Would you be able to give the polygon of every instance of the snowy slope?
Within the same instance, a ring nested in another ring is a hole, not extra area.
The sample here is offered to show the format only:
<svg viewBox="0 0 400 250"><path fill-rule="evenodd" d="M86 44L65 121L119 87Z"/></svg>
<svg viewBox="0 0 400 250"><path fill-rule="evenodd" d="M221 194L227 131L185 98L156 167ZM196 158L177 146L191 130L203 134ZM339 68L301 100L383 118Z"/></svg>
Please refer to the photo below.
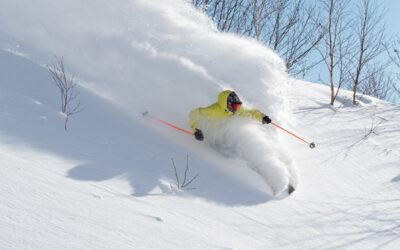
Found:
<svg viewBox="0 0 400 250"><path fill-rule="evenodd" d="M60 4L42 0L33 4L29 1L0 1L0 73L0 248L5 249L316 249L396 249L400 243L399 186L400 142L400 107L364 96L359 107L350 106L350 94L344 92L336 107L328 106L329 89L324 86L294 80L285 75L282 63L277 55L253 41L217 32L209 19L180 1L166 1L156 4L152 1L66 1ZM311 150L303 143L273 127L265 127L265 135L271 142L270 153L283 151L296 162L301 177L298 190L289 197L275 198L265 192L266 186L258 176L232 159L227 159L187 135L145 120L140 115L141 111L148 110L187 129L187 114L191 109L214 102L219 90L233 87L249 105L266 111L279 124L284 125L303 137L316 142L318 148ZM63 130L63 117L59 112L57 89L52 85L48 70L39 65L52 63L54 54L65 56L66 65L79 80L83 111L72 118L67 132ZM189 154L190 175L200 174L193 184L196 190L177 191L170 186L176 182L170 158L174 158L179 171L183 174L187 154Z"/></svg>

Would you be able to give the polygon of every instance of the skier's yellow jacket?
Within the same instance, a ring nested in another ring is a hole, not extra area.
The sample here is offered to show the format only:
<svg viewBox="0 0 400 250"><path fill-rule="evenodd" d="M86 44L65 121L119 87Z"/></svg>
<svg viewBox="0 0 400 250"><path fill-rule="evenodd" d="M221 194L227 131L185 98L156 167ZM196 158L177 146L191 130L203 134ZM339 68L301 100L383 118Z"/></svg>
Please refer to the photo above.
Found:
<svg viewBox="0 0 400 250"><path fill-rule="evenodd" d="M215 103L207 107L203 108L199 108L194 110L190 112L189 116L189 120L190 126L194 131L197 129L201 129L199 125L199 118L203 117L210 121L218 122L229 116L236 115L248 117L258 121L262 122L263 117L266 116L265 114L256 109L250 110L245 109L241 106L238 111L234 113L229 110L227 106L227 102L228 96L234 91L227 90L220 93L218 97L218 102Z"/></svg>

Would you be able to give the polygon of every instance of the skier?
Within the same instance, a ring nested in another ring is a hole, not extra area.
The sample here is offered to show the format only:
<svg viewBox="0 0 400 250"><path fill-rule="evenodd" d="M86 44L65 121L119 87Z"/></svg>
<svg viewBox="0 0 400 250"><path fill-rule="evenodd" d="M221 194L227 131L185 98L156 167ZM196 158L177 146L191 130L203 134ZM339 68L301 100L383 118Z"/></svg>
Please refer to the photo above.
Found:
<svg viewBox="0 0 400 250"><path fill-rule="evenodd" d="M266 115L258 110L254 109L252 110L244 109L241 105L242 103L237 95L234 91L230 90L225 90L219 94L217 102L207 107L203 108L199 108L194 110L190 112L189 119L190 126L193 130L196 139L201 141L204 140L204 136L199 124L199 119L205 119L209 121L216 122L221 121L225 118L230 116L237 115L251 118L260 122L263 124L267 124L271 123L271 119Z"/></svg>
<svg viewBox="0 0 400 250"><path fill-rule="evenodd" d="M265 114L256 109L246 109L242 107L242 103L236 93L231 90L225 90L218 95L218 102L204 108L198 108L190 112L189 117L190 126L194 132L195 139L202 141L204 140L204 135L200 125L208 126L212 123L223 122L225 118L236 115L250 118L265 124L271 123L271 119ZM285 187L290 195L295 190L293 186L290 182L286 168L292 164L283 157L270 156L266 162L262 156L254 158L249 156L255 152L247 152L247 149L240 149L246 151L246 153L241 152L243 156L250 164L249 167L263 177L272 190L274 195L278 193ZM264 164L268 164L268 168L266 170Z"/></svg>

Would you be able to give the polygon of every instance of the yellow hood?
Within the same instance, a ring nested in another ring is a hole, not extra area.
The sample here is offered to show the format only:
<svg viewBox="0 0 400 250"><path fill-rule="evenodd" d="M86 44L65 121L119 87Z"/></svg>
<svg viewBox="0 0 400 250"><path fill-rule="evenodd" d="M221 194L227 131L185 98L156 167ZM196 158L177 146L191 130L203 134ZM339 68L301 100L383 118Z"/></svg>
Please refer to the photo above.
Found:
<svg viewBox="0 0 400 250"><path fill-rule="evenodd" d="M232 92L235 92L231 90L227 90L222 92L221 92L218 97L218 103L223 110L228 110L227 105L227 100L229 96Z"/></svg>

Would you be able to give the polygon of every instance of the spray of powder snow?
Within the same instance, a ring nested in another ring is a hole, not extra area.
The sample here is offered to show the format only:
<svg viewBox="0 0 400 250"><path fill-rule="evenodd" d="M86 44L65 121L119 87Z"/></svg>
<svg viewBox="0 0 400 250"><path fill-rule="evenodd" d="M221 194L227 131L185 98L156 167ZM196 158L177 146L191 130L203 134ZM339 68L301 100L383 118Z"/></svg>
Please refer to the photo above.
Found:
<svg viewBox="0 0 400 250"><path fill-rule="evenodd" d="M30 56L32 60L51 65L55 54L64 57L66 67L79 79L81 84L96 93L119 105L130 114L139 114L146 110L153 112L184 127L188 125L187 114L195 107L208 105L216 100L216 95L223 89L234 89L250 105L263 110L276 120L285 120L283 110L286 106L283 98L288 82L283 61L272 51L256 41L218 32L208 17L194 8L190 3L180 0L149 1L145 0L117 1L107 1L103 0L89 1L72 0L64 2L47 0L28 1L24 0L12 1L0 0L0 45L3 49L20 51ZM21 9L21 4L27 7Z"/></svg>
<svg viewBox="0 0 400 250"><path fill-rule="evenodd" d="M233 116L228 118L221 122L212 123L201 120L200 123L205 135L205 142L225 157L230 158L236 158L244 160L246 165L259 175L270 187L273 193L278 193L287 188L289 183L296 187L298 183L298 179L296 167L289 156L283 153L284 147L280 143L275 133L264 125L244 117Z"/></svg>
<svg viewBox="0 0 400 250"><path fill-rule="evenodd" d="M52 64L55 55L64 57L66 67L80 80L79 84L119 106L121 110L133 118L143 120L140 114L146 110L180 127L188 128L188 114L194 108L207 106L216 101L218 93L225 89L233 89L238 93L247 108L256 108L267 114L275 121L288 121L290 117L285 93L289 85L289 80L285 72L284 62L273 51L254 40L219 32L207 16L194 8L189 2L182 0L165 0L161 1L133 0L118 1L92 0L85 1L77 0L62 1L42 0L31 1L25 0L8 1L0 0L0 49L15 51L27 55L34 61L45 64ZM229 137L234 141L226 141L235 146L235 140L245 143L250 151L245 153L244 147L238 149L239 154L258 165L266 166L276 161L280 145L279 138L271 134L261 137L255 126L242 124L244 128L238 129L229 128L219 133L224 134L232 133ZM274 165L268 172L269 179L275 179L271 173L276 170L279 177L275 186L281 187L287 180L285 169ZM190 142L184 141L187 147L191 147ZM248 137L253 132L255 137Z"/></svg>

